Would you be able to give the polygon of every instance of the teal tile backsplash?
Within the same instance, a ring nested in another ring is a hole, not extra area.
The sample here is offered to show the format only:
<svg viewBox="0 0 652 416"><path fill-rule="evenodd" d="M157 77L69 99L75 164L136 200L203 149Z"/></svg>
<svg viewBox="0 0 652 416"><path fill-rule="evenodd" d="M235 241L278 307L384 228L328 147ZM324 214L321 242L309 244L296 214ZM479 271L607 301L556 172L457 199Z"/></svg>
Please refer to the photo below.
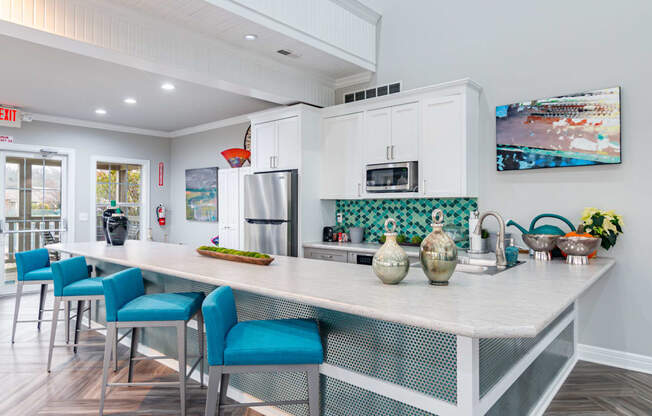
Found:
<svg viewBox="0 0 652 416"><path fill-rule="evenodd" d="M377 199L355 200L336 200L336 213L343 213L343 225L346 230L353 226L365 226L365 241L376 242L384 232L383 228L385 220L389 217L395 218L397 222L397 233L406 235L408 239L416 235L422 237L427 236L431 230L431 214L434 209L439 208L445 213L445 224L455 224L468 228L469 211L477 210L477 198L442 198L440 199Z"/></svg>

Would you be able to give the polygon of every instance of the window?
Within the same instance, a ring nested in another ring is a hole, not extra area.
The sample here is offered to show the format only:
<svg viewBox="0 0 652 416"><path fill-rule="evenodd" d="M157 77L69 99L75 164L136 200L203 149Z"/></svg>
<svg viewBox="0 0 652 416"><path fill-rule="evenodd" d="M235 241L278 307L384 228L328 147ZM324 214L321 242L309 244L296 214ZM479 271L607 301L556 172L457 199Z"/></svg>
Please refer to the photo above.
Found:
<svg viewBox="0 0 652 416"><path fill-rule="evenodd" d="M5 215L8 222L31 222L60 219L61 214L61 160L32 159L28 158L7 157L5 168Z"/></svg>
<svg viewBox="0 0 652 416"><path fill-rule="evenodd" d="M128 239L141 239L141 233L143 197L142 193L143 181L143 169L142 165L122 163L102 162L97 160L95 176L95 193L96 241L104 241L104 235L102 229L102 215L105 209L109 208L112 201L116 201L117 206L126 214L129 220L129 226Z"/></svg>

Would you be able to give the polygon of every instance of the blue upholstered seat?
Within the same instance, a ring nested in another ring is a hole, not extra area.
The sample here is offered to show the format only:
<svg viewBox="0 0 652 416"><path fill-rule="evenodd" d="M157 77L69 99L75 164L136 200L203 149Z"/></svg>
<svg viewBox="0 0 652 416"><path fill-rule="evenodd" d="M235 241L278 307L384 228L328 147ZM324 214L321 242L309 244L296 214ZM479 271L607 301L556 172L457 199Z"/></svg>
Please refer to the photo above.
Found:
<svg viewBox="0 0 652 416"><path fill-rule="evenodd" d="M53 280L52 272L50 269L50 264L49 253L47 249L41 247L41 249L19 252L15 253L17 272L17 280L24 281Z"/></svg>
<svg viewBox="0 0 652 416"><path fill-rule="evenodd" d="M118 321L159 321L188 320L198 311L204 298L204 294L197 292L191 292L187 293L169 293L151 294L140 296L130 301L117 311Z"/></svg>
<svg viewBox="0 0 652 416"><path fill-rule="evenodd" d="M103 295L104 293L101 278L84 278L86 279L79 280L64 287L63 292L63 296L88 296Z"/></svg>
<svg viewBox="0 0 652 416"><path fill-rule="evenodd" d="M207 296L202 308L206 325L208 361L211 366L230 365L271 365L294 364L319 364L323 362L323 352L317 324L313 321L298 319L237 322L237 314L231 287L225 286L217 289Z"/></svg>
<svg viewBox="0 0 652 416"><path fill-rule="evenodd" d="M102 295L103 291L101 279L89 279L89 270L86 261L84 257L74 257L53 263L51 267L52 268L54 284L54 296L83 296Z"/></svg>
<svg viewBox="0 0 652 416"><path fill-rule="evenodd" d="M224 365L230 365L317 364L323 363L323 352L318 327L315 321L298 319L288 319L286 320L249 321L237 323L227 334L224 352Z"/></svg>
<svg viewBox="0 0 652 416"><path fill-rule="evenodd" d="M53 273L51 267L44 267L25 273L21 280L26 281L53 280Z"/></svg>
<svg viewBox="0 0 652 416"><path fill-rule="evenodd" d="M130 268L104 278L102 282L105 296L107 321L111 322L120 321L161 321L188 320L200 309L204 296L201 292L179 293L145 294L142 273L138 268Z"/></svg>

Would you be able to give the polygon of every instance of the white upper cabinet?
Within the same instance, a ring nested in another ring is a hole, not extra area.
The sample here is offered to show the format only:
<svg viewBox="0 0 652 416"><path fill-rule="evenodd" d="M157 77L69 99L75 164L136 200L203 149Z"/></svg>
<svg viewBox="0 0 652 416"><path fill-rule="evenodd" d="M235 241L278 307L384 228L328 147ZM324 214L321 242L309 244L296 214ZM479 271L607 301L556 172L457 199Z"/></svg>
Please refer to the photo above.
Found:
<svg viewBox="0 0 652 416"><path fill-rule="evenodd" d="M364 160L366 164L385 163L390 160L391 136L391 107L368 111L366 112L365 119L364 148Z"/></svg>
<svg viewBox="0 0 652 416"><path fill-rule="evenodd" d="M284 119L277 121L277 148L276 159L274 169L282 170L297 169L300 164L300 152L301 146L299 132L299 117L294 117Z"/></svg>
<svg viewBox="0 0 652 416"><path fill-rule="evenodd" d="M360 197L362 193L363 179L363 162L361 156L363 141L363 126L364 112L350 114L324 119L320 149L321 160L320 189L320 199L348 199Z"/></svg>
<svg viewBox="0 0 652 416"><path fill-rule="evenodd" d="M419 103L415 102L391 107L391 132L390 157L391 161L399 162L414 161L418 160L419 154L418 150L419 140L419 127L418 123L419 109Z"/></svg>
<svg viewBox="0 0 652 416"><path fill-rule="evenodd" d="M480 86L469 79L465 79L326 108L322 110L322 173L320 193L322 199L357 198L477 197L479 183L478 119ZM369 164L418 161L418 192L366 193L364 183L365 166ZM356 137L361 137L362 147L355 147ZM362 156L358 158L349 156L356 153L356 148ZM359 133L360 122L364 130ZM361 181L361 191L357 186Z"/></svg>
<svg viewBox="0 0 652 416"><path fill-rule="evenodd" d="M419 130L418 126L419 106L418 102L366 111L365 122L365 134L364 159L367 164L399 162L414 161L418 159L418 134Z"/></svg>
<svg viewBox="0 0 652 416"><path fill-rule="evenodd" d="M420 192L427 196L453 196L465 194L464 183L466 176L465 150L466 144L463 134L464 122L462 118L463 112L461 96L440 97L427 99L422 102L422 141L421 145L424 150L421 155L420 164L421 171Z"/></svg>
<svg viewBox="0 0 652 416"><path fill-rule="evenodd" d="M272 170L277 147L276 140L277 123L273 121L254 125L252 129L252 151L251 162L255 170L259 171Z"/></svg>
<svg viewBox="0 0 652 416"><path fill-rule="evenodd" d="M281 170L298 169L300 164L301 147L299 129L299 117L295 116L284 119L254 124L252 131L252 166L256 172Z"/></svg>

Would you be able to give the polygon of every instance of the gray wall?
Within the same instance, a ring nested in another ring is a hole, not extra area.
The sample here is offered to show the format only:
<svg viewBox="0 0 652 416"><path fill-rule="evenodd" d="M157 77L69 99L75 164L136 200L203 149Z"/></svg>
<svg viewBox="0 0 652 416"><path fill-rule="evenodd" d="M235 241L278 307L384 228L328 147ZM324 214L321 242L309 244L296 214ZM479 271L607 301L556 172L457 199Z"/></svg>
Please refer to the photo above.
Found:
<svg viewBox="0 0 652 416"><path fill-rule="evenodd" d="M507 217L526 224L536 215L543 212L559 213L578 223L582 208L589 206L613 209L624 216L626 228L617 245L606 254L617 258L616 268L585 294L580 301L580 343L652 356L652 314L650 304L652 292L652 274L647 252L650 245L652 193L649 185L652 144L649 97L652 93L649 75L652 70L652 55L649 42L652 37L652 2L634 1L609 2L552 0L544 2L530 2L517 0L486 2L363 0L363 2L383 15L379 37L377 82L381 84L402 79L405 90L469 76L483 86L481 132L482 144L480 208L484 210L497 209ZM495 106L525 100L618 85L622 86L622 120L623 164L619 166L569 168L497 173L495 169Z"/></svg>
<svg viewBox="0 0 652 416"><path fill-rule="evenodd" d="M110 156L150 160L150 222L155 240L162 241L165 231L155 224L154 207L159 203L168 204L168 191L169 173L165 178L166 187L158 188L158 163L163 162L169 168L170 148L170 139L116 132L105 130L34 121L30 123L23 123L20 129L0 127L0 135L13 135L15 144L21 144L69 148L76 149L75 218L75 241L88 241L90 237L90 221L79 221L79 212L87 212L90 218L94 213L94 207L90 203L91 179L89 175L90 171L90 156Z"/></svg>
<svg viewBox="0 0 652 416"><path fill-rule="evenodd" d="M220 169L230 167L220 152L229 148L242 147L245 133L249 123L244 123L180 137L173 139L171 145L171 173L170 238L170 242L179 243L195 246L209 244L211 238L218 234L218 223L190 221L185 219L185 169L219 166Z"/></svg>

